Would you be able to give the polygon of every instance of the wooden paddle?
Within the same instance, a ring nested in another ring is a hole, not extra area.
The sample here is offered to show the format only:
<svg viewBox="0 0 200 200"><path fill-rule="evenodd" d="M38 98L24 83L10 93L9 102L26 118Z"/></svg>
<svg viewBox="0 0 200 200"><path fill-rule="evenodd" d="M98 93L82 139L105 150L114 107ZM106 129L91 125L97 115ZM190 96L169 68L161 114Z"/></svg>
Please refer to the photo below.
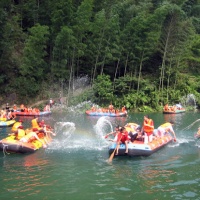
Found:
<svg viewBox="0 0 200 200"><path fill-rule="evenodd" d="M176 136L174 131L174 142L176 142Z"/></svg>
<svg viewBox="0 0 200 200"><path fill-rule="evenodd" d="M112 158L113 159L118 146L118 144L116 144L116 147L113 152L110 156L108 160L108 162L112 162ZM119 141L121 141L123 135L122 135Z"/></svg>
<svg viewBox="0 0 200 200"><path fill-rule="evenodd" d="M116 146L116 147L113 152L110 156L108 160L109 163L112 162L113 159L117 148L118 143Z"/></svg>

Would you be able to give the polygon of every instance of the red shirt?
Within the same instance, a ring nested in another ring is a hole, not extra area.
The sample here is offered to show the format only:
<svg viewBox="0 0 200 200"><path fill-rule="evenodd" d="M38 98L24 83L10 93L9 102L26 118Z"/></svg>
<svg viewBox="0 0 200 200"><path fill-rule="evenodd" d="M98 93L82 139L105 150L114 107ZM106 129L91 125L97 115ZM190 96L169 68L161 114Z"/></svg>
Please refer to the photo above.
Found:
<svg viewBox="0 0 200 200"><path fill-rule="evenodd" d="M128 133L127 131L123 131L125 132L120 132L118 133L117 142L121 142L120 141L123 143L126 143L124 142L129 140Z"/></svg>

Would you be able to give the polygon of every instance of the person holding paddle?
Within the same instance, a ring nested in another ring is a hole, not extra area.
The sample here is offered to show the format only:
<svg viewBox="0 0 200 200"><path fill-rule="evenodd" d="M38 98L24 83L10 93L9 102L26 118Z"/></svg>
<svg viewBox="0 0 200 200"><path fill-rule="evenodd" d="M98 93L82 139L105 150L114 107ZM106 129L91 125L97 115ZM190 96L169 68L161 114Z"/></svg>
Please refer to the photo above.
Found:
<svg viewBox="0 0 200 200"><path fill-rule="evenodd" d="M128 133L124 127L120 128L118 126L118 131L116 133L115 139L114 139L116 143L116 146L114 150L110 156L108 160L108 162L112 162L112 158L113 159L115 155L118 155L119 148L121 143L125 143L126 147L126 151L125 152L127 155L128 151L128 145L129 137Z"/></svg>
<svg viewBox="0 0 200 200"><path fill-rule="evenodd" d="M128 147L129 137L128 133L125 128L126 127L122 127L120 130L120 131L117 136L117 141L116 154L114 155L118 155L118 151L121 143L125 144L126 150L125 149L125 154L129 153L128 152Z"/></svg>

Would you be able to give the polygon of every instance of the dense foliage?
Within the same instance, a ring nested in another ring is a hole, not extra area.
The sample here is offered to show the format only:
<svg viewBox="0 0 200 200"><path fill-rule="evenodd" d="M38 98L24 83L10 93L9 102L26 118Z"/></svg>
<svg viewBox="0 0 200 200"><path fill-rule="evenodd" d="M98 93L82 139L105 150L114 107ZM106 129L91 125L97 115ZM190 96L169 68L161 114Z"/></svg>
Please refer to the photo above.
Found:
<svg viewBox="0 0 200 200"><path fill-rule="evenodd" d="M126 105L129 109L138 109L142 111L159 108L166 103L176 103L189 94L195 94L198 104L200 101L200 0L111 0L26 0L1 0L0 5L0 67L1 101L5 100L4 96L10 101L27 101L33 98L45 99L51 96L56 97L60 95L71 96L76 88L74 84L76 79L85 76L89 77L89 83L92 91L87 92L89 96L84 94L83 100L90 98L101 105L105 105L111 102L116 106Z"/></svg>

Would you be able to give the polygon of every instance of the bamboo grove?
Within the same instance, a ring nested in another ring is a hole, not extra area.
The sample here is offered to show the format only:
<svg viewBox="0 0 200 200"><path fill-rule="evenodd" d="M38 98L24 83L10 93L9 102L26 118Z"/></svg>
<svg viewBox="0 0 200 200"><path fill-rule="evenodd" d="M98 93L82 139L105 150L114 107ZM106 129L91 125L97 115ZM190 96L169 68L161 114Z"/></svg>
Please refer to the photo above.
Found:
<svg viewBox="0 0 200 200"><path fill-rule="evenodd" d="M19 100L26 100L38 97L42 99L58 93L58 85L67 88L67 95L74 90L74 80L87 75L89 80L90 90L83 95L82 100L90 99L95 102L104 105L111 102L117 106L125 105L130 109L139 109L144 112L150 108L156 109L166 103L174 103L180 101L182 97L193 94L197 97L197 101L200 102L200 78L199 74L200 70L200 0L79 0L0 0L0 78L1 102L6 97L15 97Z"/></svg>

